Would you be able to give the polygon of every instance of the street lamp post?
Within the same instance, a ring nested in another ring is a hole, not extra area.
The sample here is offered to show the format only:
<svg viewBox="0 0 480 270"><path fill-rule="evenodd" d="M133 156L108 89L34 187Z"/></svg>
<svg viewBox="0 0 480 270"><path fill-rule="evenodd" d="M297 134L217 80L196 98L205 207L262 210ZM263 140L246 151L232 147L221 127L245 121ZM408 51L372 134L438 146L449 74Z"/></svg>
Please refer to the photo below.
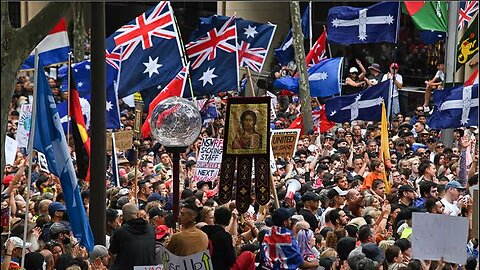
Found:
<svg viewBox="0 0 480 270"><path fill-rule="evenodd" d="M157 105L152 112L152 115L150 119L151 133L154 138L165 147L165 150L173 155L173 213L175 222L177 222L179 213L180 183L180 153L184 153L187 149L198 137L200 133L202 125L201 115L197 107L191 102L183 98L177 97L171 97L164 100Z"/></svg>

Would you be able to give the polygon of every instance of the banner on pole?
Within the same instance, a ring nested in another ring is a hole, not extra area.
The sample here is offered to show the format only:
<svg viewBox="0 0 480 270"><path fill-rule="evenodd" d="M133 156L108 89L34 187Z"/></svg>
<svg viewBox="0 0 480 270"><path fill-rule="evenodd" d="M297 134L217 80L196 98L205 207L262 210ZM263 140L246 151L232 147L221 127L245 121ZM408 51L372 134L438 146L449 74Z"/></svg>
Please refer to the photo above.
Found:
<svg viewBox="0 0 480 270"><path fill-rule="evenodd" d="M132 148L133 140L133 130L128 130L124 131L120 131L114 132L115 134L115 142L116 150L119 151L124 151L128 150ZM108 151L112 151L112 134L113 133L109 132L106 137L106 150Z"/></svg>
<svg viewBox="0 0 480 270"><path fill-rule="evenodd" d="M173 269L196 270L213 270L212 261L208 250L203 251L187 256L179 256L175 255L162 246L159 246L159 252L162 263L161 265L143 266L134 266L134 270L162 270Z"/></svg>
<svg viewBox="0 0 480 270"><path fill-rule="evenodd" d="M300 133L300 129L283 129L279 130L271 130L271 143L273 155L275 158L280 157L287 157L285 156L293 157L296 147Z"/></svg>
<svg viewBox="0 0 480 270"><path fill-rule="evenodd" d="M195 183L199 181L214 182L219 173L221 165L222 160L223 148L223 139L209 138L203 138L200 148L197 160L195 172L193 179Z"/></svg>
<svg viewBox="0 0 480 270"><path fill-rule="evenodd" d="M23 104L20 109L18 125L17 132L16 136L17 146L21 148L23 147L25 148L27 147L30 134L31 123L32 119L32 104Z"/></svg>

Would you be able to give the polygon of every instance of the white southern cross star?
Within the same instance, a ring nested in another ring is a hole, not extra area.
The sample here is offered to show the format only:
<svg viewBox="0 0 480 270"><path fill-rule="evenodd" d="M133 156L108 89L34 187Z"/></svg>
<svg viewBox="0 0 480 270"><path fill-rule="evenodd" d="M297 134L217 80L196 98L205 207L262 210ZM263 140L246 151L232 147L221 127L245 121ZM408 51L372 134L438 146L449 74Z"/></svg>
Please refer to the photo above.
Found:
<svg viewBox="0 0 480 270"><path fill-rule="evenodd" d="M106 104L106 111L111 111L109 110L113 109L113 103L112 105L111 101L107 101Z"/></svg>
<svg viewBox="0 0 480 270"><path fill-rule="evenodd" d="M248 28L244 28L245 30L244 34L249 38L251 36L253 38L256 36L254 35L259 33L256 30L256 26L252 27L249 25L248 24Z"/></svg>
<svg viewBox="0 0 480 270"><path fill-rule="evenodd" d="M83 86L83 82L79 81L77 84L77 87L80 88Z"/></svg>
<svg viewBox="0 0 480 270"><path fill-rule="evenodd" d="M203 71L203 75L199 80L203 81L203 86L205 86L207 82L213 85L213 78L219 77L213 73L215 70L215 68L212 69L211 70L209 66L208 68L204 73Z"/></svg>
<svg viewBox="0 0 480 270"><path fill-rule="evenodd" d="M321 72L319 73L315 73L310 76L309 75L309 80L326 80L328 77L328 73L326 72Z"/></svg>
<svg viewBox="0 0 480 270"><path fill-rule="evenodd" d="M90 70L90 65L86 64L88 65L85 65L85 69Z"/></svg>
<svg viewBox="0 0 480 270"><path fill-rule="evenodd" d="M149 59L148 63L143 63L145 66L146 67L144 72L142 73L147 73L148 71L149 77L150 78L153 74L154 73L159 74L158 69L159 68L163 66L162 64L158 64L158 57L153 60L152 59L149 55Z"/></svg>

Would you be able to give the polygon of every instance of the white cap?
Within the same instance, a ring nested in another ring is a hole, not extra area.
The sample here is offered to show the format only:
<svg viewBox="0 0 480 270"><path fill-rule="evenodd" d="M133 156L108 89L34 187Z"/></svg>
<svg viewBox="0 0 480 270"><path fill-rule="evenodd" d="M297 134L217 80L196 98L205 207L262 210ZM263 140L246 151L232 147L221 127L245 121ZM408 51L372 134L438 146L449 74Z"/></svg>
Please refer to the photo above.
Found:
<svg viewBox="0 0 480 270"><path fill-rule="evenodd" d="M355 67L351 67L349 70L350 74L351 73L357 72L358 74L358 69Z"/></svg>
<svg viewBox="0 0 480 270"><path fill-rule="evenodd" d="M308 147L308 151L313 152L314 152L319 149L318 148L316 145L310 144Z"/></svg>
<svg viewBox="0 0 480 270"><path fill-rule="evenodd" d="M23 248L24 244L23 240L21 238L14 236L7 239L7 240L5 243L5 247L7 246L7 242L9 240L11 240L14 244L14 248ZM31 247L31 243L27 242L25 242L25 248L27 248Z"/></svg>

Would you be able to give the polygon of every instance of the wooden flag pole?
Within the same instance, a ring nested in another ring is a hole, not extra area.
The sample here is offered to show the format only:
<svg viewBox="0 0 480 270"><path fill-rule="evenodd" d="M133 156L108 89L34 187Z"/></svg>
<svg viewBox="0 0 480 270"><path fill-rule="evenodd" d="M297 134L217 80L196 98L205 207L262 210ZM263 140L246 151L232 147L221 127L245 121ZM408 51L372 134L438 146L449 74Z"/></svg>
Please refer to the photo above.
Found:
<svg viewBox="0 0 480 270"><path fill-rule="evenodd" d="M142 124L143 102L137 102L135 105L135 114L134 131L134 135L135 139L133 144L134 148L134 183L133 187L135 202L138 206L138 190L139 192L138 185L138 159L140 143L140 129Z"/></svg>
<svg viewBox="0 0 480 270"><path fill-rule="evenodd" d="M250 68L248 66L246 67L245 68L247 75L247 79L249 83L251 90L252 96L255 97L256 97L256 92L255 94L254 86L251 74Z"/></svg>

